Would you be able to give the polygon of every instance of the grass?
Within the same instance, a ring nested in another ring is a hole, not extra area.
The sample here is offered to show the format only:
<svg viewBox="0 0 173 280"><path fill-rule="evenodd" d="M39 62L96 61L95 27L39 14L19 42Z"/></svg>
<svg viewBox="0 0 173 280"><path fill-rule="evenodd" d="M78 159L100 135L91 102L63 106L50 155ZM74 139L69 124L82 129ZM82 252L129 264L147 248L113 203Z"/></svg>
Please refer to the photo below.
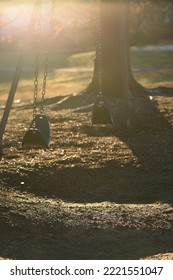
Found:
<svg viewBox="0 0 173 280"><path fill-rule="evenodd" d="M173 78L172 80L173 74L173 69L171 70L164 70L150 71L139 73L141 72L134 73L134 77L143 85L146 87L152 88L156 87L161 86L173 87Z"/></svg>
<svg viewBox="0 0 173 280"><path fill-rule="evenodd" d="M172 66L173 56L173 51L157 51L153 52L149 51L137 51L131 50L131 56L132 66L136 68L153 67L168 67Z"/></svg>
<svg viewBox="0 0 173 280"><path fill-rule="evenodd" d="M69 65L72 67L93 67L95 55L95 52L91 51L90 52L86 52L82 53L74 54L70 56L68 62L69 60Z"/></svg>
<svg viewBox="0 0 173 280"><path fill-rule="evenodd" d="M131 61L133 67L168 67L172 66L173 55L173 51L156 51L154 52L150 51L144 52L146 51L137 51L132 48L131 51ZM93 62L95 55L95 51L76 53L78 54L68 53L61 53L57 51L50 52L50 59L49 57L51 67L61 68L62 67L93 67ZM17 51L1 51L0 56L1 67L15 67L17 61L18 53ZM25 59L25 67L32 67L34 62L34 52L26 52Z"/></svg>
<svg viewBox="0 0 173 280"><path fill-rule="evenodd" d="M69 94L80 91L86 87L91 79L92 75L92 71L95 53L93 51L74 54L75 53L61 53L54 51L50 53L49 63L51 71L50 70L48 77L48 87L55 89L52 93L53 96L60 95ZM161 68L171 67L173 59L173 51L159 51L155 52L147 51L148 52L140 51L136 51L131 48L131 62L133 68L150 68L152 67ZM166 85L171 86L173 85L172 81L173 71L172 69L156 69L156 70L141 72L134 72L134 75L137 80L145 86L150 87L154 87L160 85ZM18 89L20 98L25 91L33 91L34 67L34 56L33 52L26 52L24 67L29 69L29 71L23 71L21 77ZM14 73L13 71L1 71L0 80L1 87L0 91L1 95L1 100L6 100L5 96L9 89ZM15 51L7 52L0 52L1 67L14 68L16 64L19 53ZM77 68L76 71L67 71L66 69L62 70L62 68ZM79 68L90 68L91 71L85 71ZM42 63L41 67L43 71L43 64L44 58L42 53ZM61 67L61 71L57 70Z"/></svg>

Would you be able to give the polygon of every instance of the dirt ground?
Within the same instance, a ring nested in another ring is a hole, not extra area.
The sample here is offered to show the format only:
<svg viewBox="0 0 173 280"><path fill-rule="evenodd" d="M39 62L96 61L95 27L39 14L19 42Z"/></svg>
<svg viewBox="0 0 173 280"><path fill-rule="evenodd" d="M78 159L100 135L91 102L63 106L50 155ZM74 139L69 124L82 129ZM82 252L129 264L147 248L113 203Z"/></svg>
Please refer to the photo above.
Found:
<svg viewBox="0 0 173 280"><path fill-rule="evenodd" d="M138 101L139 109L132 117L132 131L126 132L110 125L102 126L92 126L91 121L91 99L84 94L69 97L65 100L63 96L46 99L46 113L49 117L51 132L51 149L30 149L21 147L22 139L32 117L32 109L27 103L15 104L11 113L4 139L4 154L0 162L0 258L5 259L173 259L173 133L172 129L173 121L173 110L172 95L156 95L153 102L147 100Z"/></svg>

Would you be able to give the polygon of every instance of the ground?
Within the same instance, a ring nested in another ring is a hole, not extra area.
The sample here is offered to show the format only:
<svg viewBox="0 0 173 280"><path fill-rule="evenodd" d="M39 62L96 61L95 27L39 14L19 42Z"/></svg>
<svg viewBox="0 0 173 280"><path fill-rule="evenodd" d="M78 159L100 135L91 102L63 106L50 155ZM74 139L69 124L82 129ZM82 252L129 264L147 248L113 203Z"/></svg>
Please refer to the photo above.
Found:
<svg viewBox="0 0 173 280"><path fill-rule="evenodd" d="M171 138L172 106L170 97L155 97L158 103L158 107L162 114L147 113L141 127L136 123L133 131L128 135L119 134L112 126L94 126L90 125L91 111L81 112L77 110L63 109L57 110L58 105L46 109L50 119L52 144L49 150L42 149L38 150L22 149L20 144L26 125L27 114L32 114L28 108L23 116L23 108L14 108L13 113L5 139L4 155L1 161L1 226L1 256L5 258L22 259L137 259L150 257L158 254L158 258L172 258L173 244L172 236L173 222L173 196L171 171L172 167L172 145ZM148 121L152 117L152 126Z"/></svg>
<svg viewBox="0 0 173 280"><path fill-rule="evenodd" d="M92 126L91 118L93 98L85 93L77 95L67 95L67 83L53 81L45 100L45 112L49 116L51 132L51 149L30 149L21 147L22 138L32 118L32 109L27 97L26 92L31 90L26 83L19 86L18 96L14 103L4 138L4 154L0 162L0 221L1 225L0 236L0 258L5 259L173 259L173 190L172 186L173 150L172 136L173 112L172 94L155 94L152 101L147 100L137 100L137 109L136 114L132 116L132 130L127 132L111 125L103 126ZM76 91L75 86L71 84L71 93ZM55 95L56 90L61 93ZM83 72L81 77L85 80ZM2 93L2 104L4 96Z"/></svg>

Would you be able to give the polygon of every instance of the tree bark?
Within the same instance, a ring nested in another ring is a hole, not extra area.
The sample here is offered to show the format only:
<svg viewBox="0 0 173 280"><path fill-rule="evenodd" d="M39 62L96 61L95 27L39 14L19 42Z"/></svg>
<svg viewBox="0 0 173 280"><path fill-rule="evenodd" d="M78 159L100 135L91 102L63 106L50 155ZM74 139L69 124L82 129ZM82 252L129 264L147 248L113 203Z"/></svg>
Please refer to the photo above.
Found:
<svg viewBox="0 0 173 280"><path fill-rule="evenodd" d="M101 47L96 41L96 56L94 64L94 68L92 80L87 89L87 91L91 91L97 94L99 89L98 80L99 82L99 73L101 73L102 89L103 95L108 96L114 96L122 99L125 90L129 90L133 96L146 94L147 90L135 80L132 73L131 68L129 48L129 22L128 17L129 5L129 1L123 0L119 0L117 1L102 1L101 4L100 14L101 18ZM101 49L101 61L100 66L98 60L98 54L99 46ZM128 89L123 88L125 83L128 84ZM96 30L96 38L98 35L98 30ZM99 71L97 70L100 67Z"/></svg>

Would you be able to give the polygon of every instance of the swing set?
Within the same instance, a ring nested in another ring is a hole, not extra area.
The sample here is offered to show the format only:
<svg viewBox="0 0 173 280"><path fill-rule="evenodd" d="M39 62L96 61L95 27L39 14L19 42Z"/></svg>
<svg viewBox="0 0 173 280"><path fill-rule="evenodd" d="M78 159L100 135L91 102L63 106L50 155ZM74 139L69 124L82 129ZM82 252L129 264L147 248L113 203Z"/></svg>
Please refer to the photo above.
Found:
<svg viewBox="0 0 173 280"><path fill-rule="evenodd" d="M101 10L101 0L97 0L96 27L97 34L96 35L96 41L97 55L96 59L98 87L98 91L95 103L93 107L92 116L92 124L102 125L111 124L116 127L120 127L115 120L115 117L113 116L112 111L106 99L106 97L103 91L102 80L103 80L102 61L102 44L103 40L102 36L103 34ZM123 58L121 62L122 84L122 97L124 110L125 124L126 128L130 129L130 116L129 95L128 72L128 65L127 60L128 62L127 52L126 48L128 44L126 35L127 33L127 27L125 23L128 16L127 8L122 13L122 7L119 12L121 16L121 22L119 25L119 31L120 37L119 39L121 42L120 54Z"/></svg>
<svg viewBox="0 0 173 280"><path fill-rule="evenodd" d="M49 148L51 143L50 138L50 130L49 121L44 111L44 100L46 92L46 86L48 70L49 54L50 43L49 41L45 47L44 72L43 76L41 92L41 98L40 107L38 107L38 102L39 84L38 80L39 76L40 56L41 34L41 21L43 0L35 0L33 11L28 28L28 33L32 33L34 29L36 33L36 37L35 60L35 73L33 94L34 98L33 103L33 117L30 125L24 136L22 143L22 146L38 148ZM101 0L97 0L97 16L96 21L97 25L96 28L97 34L96 41L97 55L98 83L98 91L95 103L93 107L91 120L93 125L101 125L114 124L113 118L111 112L109 105L105 98L102 88L102 31L101 8ZM15 95L22 70L25 54L25 44L21 50L9 93L6 104L0 124L0 155L3 155L3 137L8 119ZM55 0L51 0L51 13L49 21L50 28L53 20L54 14L55 4ZM127 87L127 78L125 81L125 95L128 90ZM29 42L26 39L26 44Z"/></svg>
<svg viewBox="0 0 173 280"><path fill-rule="evenodd" d="M45 54L44 72L43 79L41 94L41 104L40 108L37 108L37 104L39 89L39 84L38 79L39 75L40 53L40 45L41 23L41 8L42 0L40 0L38 4L38 19L36 25L36 39L37 37L36 46L35 69L34 90L33 113L33 119L30 126L23 139L22 146L28 146L41 148L41 147L45 148L49 148L50 144L50 130L49 121L47 117L44 112L44 99L46 91L46 86L48 69L49 49L49 41L46 47ZM50 25L53 18L54 2L56 0L52 0L52 11L50 21ZM38 112L39 109L39 114Z"/></svg>
<svg viewBox="0 0 173 280"><path fill-rule="evenodd" d="M42 0L36 0L34 6L33 11L28 28L28 34L32 33L35 28L36 32L36 37L35 64L35 72L34 85L33 118L30 126L25 134L22 142L22 146L34 147L39 148L50 148L50 129L48 117L44 114L44 99L46 92L46 86L48 69L49 51L49 41L46 47L45 54L44 71L42 87L41 94L41 105L39 109L37 105L38 101L39 85L38 79L39 77L40 55L40 46L41 24L42 4ZM3 137L10 112L13 102L22 70L23 66L26 45L28 42L26 39L26 42L22 47L21 53L20 53L18 61L11 86L6 104L0 125L0 154L3 155L3 147L2 140L3 142ZM54 10L55 0L51 0L52 4L51 15L49 23L51 27L51 22L53 19L53 14Z"/></svg>
<svg viewBox="0 0 173 280"><path fill-rule="evenodd" d="M92 124L101 124L99 125L113 124L113 120L109 106L104 97L102 86L102 27L101 8L101 1L97 0L97 4L96 21L96 32L97 30L96 36L96 40L97 56L96 61L97 65L97 74L98 90L95 103L93 107L92 116Z"/></svg>

